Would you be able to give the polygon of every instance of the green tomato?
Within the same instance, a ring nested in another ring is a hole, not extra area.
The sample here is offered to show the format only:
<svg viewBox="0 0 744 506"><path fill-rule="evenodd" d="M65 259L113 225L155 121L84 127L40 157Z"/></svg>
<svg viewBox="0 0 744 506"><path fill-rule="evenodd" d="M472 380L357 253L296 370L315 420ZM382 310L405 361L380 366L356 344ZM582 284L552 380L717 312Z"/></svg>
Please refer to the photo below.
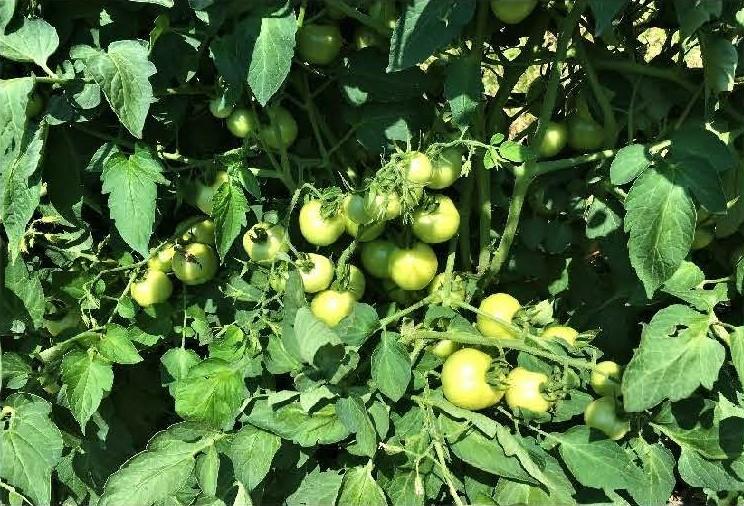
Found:
<svg viewBox="0 0 744 506"><path fill-rule="evenodd" d="M697 228L694 234L693 240L691 246L692 250L698 250L703 249L709 246L713 241L715 237L713 233L710 229L706 228Z"/></svg>
<svg viewBox="0 0 744 506"><path fill-rule="evenodd" d="M452 306L465 301L466 293L464 281L461 276L453 274L449 284L449 294L445 295L445 287L446 273L438 273L429 285L428 290L430 295L434 296L434 302L440 303L446 306Z"/></svg>
<svg viewBox="0 0 744 506"><path fill-rule="evenodd" d="M298 135L298 126L292 114L286 109L280 106L273 106L268 108L266 112L269 120L269 124L262 128L261 135L264 143L270 148L276 150L286 149L294 143Z"/></svg>
<svg viewBox="0 0 744 506"><path fill-rule="evenodd" d="M463 164L462 158L462 154L459 149L452 147L442 151L437 158L433 159L433 172L428 186L433 189L441 189L449 187L458 179L461 173Z"/></svg>
<svg viewBox="0 0 744 506"><path fill-rule="evenodd" d="M361 248L361 262L364 269L371 275L376 278L385 279L390 277L390 260L393 254L399 248L393 243L386 240L376 240L363 244Z"/></svg>
<svg viewBox="0 0 744 506"><path fill-rule="evenodd" d="M352 312L355 302L353 295L349 292L343 292L332 290L326 290L317 294L313 299L310 306L311 311L315 317L327 324L330 327L334 327Z"/></svg>
<svg viewBox="0 0 744 506"><path fill-rule="evenodd" d="M596 150L603 146L605 138L605 132L603 127L597 122L590 118L585 118L577 115L569 119L568 124L568 144L573 150L582 152Z"/></svg>
<svg viewBox="0 0 744 506"><path fill-rule="evenodd" d="M214 196L221 185L229 180L229 175L224 171L218 171L215 175L215 179L211 184L207 185L201 182L196 183L191 192L186 195L186 201L190 203L199 209L205 214L211 216L213 211L213 200Z"/></svg>
<svg viewBox="0 0 744 506"><path fill-rule="evenodd" d="M348 273L348 283L346 289L357 301L361 300L366 290L366 279L363 272L357 267L353 265L348 265L349 272Z"/></svg>
<svg viewBox="0 0 744 506"><path fill-rule="evenodd" d="M496 18L506 24L518 24L530 15L538 3L538 0L491 0L491 8Z"/></svg>
<svg viewBox="0 0 744 506"><path fill-rule="evenodd" d="M38 116L43 110L45 105L43 97L37 93L33 93L29 98L26 108L26 118L32 119Z"/></svg>
<svg viewBox="0 0 744 506"><path fill-rule="evenodd" d="M303 283L303 288L306 293L316 293L327 289L330 285L334 275L334 266L332 261L326 257L315 253L308 253L297 262L299 273Z"/></svg>
<svg viewBox="0 0 744 506"><path fill-rule="evenodd" d="M212 115L216 118L221 119L225 119L229 117L234 109L234 105L226 104L223 97L216 97L211 99L209 103L209 109Z"/></svg>
<svg viewBox="0 0 744 506"><path fill-rule="evenodd" d="M602 396L618 396L621 392L621 387L622 367L614 361L604 361L596 364L591 374L590 380L590 384L596 393Z"/></svg>
<svg viewBox="0 0 744 506"><path fill-rule="evenodd" d="M342 36L338 26L329 24L308 24L299 29L297 33L297 50L302 59L310 64L325 65L329 64L338 58L343 42Z"/></svg>
<svg viewBox="0 0 744 506"><path fill-rule="evenodd" d="M438 266L438 262L437 257L433 249L427 244L418 242L410 248L395 250L390 257L390 277L397 286L405 290L413 291L425 288L433 279L436 274Z"/></svg>
<svg viewBox="0 0 744 506"><path fill-rule="evenodd" d="M319 246L327 246L337 241L344 231L346 222L343 213L337 213L324 217L322 211L322 202L319 200L311 200L304 204L301 209L299 217L299 224L301 233L306 240L310 243Z"/></svg>
<svg viewBox="0 0 744 506"><path fill-rule="evenodd" d="M420 152L413 152L406 156L404 170L405 178L411 183L418 185L425 185L430 182L433 172L433 167L431 161L428 156Z"/></svg>
<svg viewBox="0 0 744 506"><path fill-rule="evenodd" d="M359 225L348 218L345 218L345 229L348 234L355 238L360 242L368 242L377 239L383 232L385 228L385 222L383 221L375 222L364 225Z"/></svg>
<svg viewBox="0 0 744 506"><path fill-rule="evenodd" d="M585 425L603 432L608 437L613 440L619 440L623 438L630 429L629 421L625 420L618 416L616 409L616 400L612 397L605 396L595 400L588 404L584 412Z"/></svg>
<svg viewBox="0 0 744 506"><path fill-rule="evenodd" d="M429 244L436 244L445 242L455 236L459 228L460 222L460 215L452 200L448 197L443 195L436 195L433 208L426 206L420 208L414 213L412 221L412 229L415 236L422 241Z"/></svg>
<svg viewBox="0 0 744 506"><path fill-rule="evenodd" d="M144 277L140 280L131 283L130 288L131 297L142 307L148 307L152 305L162 303L169 299L173 291L173 286L171 281L165 273L159 270L154 270L148 269Z"/></svg>
<svg viewBox="0 0 744 506"><path fill-rule="evenodd" d="M539 336L546 340L561 339L570 345L575 347L577 336L579 335L578 331L568 326L551 326L545 328Z"/></svg>
<svg viewBox="0 0 744 506"><path fill-rule="evenodd" d="M235 137L244 138L257 132L259 128L259 121L255 114L252 110L245 108L237 108L232 111L227 118L227 128Z"/></svg>
<svg viewBox="0 0 744 506"><path fill-rule="evenodd" d="M187 242L194 242L211 245L215 245L215 225L212 219L201 219L197 217L193 219L195 221L185 220L180 226L176 226L178 231L179 227L183 230L181 237L182 241Z"/></svg>
<svg viewBox="0 0 744 506"><path fill-rule="evenodd" d="M211 280L216 275L218 263L216 256L211 246L200 243L192 243L177 251L174 256L172 266L175 276L186 285L198 285L203 284Z"/></svg>
<svg viewBox="0 0 744 506"><path fill-rule="evenodd" d="M243 247L251 260L258 263L270 263L274 261L279 254L287 252L289 248L285 229L279 225L273 225L266 223L259 223L252 226L243 236Z"/></svg>
<svg viewBox="0 0 744 506"><path fill-rule="evenodd" d="M388 193L380 192L376 192L370 196L370 213L375 219L382 220L391 220L400 216L402 211L401 203L399 195L393 192Z"/></svg>
<svg viewBox="0 0 744 506"><path fill-rule="evenodd" d="M158 270L167 273L172 270L172 260L175 253L175 247L173 243L168 243L162 247L148 259L148 268L152 270Z"/></svg>
<svg viewBox="0 0 744 506"><path fill-rule="evenodd" d="M482 300L476 320L476 327L484 336L496 338L512 338L513 336L510 329L504 324L510 324L514 316L521 307L519 301L510 295L503 293L495 293Z"/></svg>
<svg viewBox="0 0 744 506"><path fill-rule="evenodd" d="M443 394L449 402L461 408L471 410L481 410L492 406L498 403L504 395L504 391L493 387L487 380L487 375L492 361L491 356L481 351L471 348L464 348L451 354L444 363L441 376Z"/></svg>
<svg viewBox="0 0 744 506"><path fill-rule="evenodd" d="M552 158L559 154L566 146L568 134L565 124L551 121L547 126L546 131L541 143L538 147L538 154L540 158Z"/></svg>
<svg viewBox="0 0 744 506"><path fill-rule="evenodd" d="M444 359L448 357L458 350L459 346L458 344L448 339L442 339L432 346L430 348L431 353L440 358Z"/></svg>
<svg viewBox="0 0 744 506"><path fill-rule="evenodd" d="M541 391L541 386L548 382L548 378L545 374L530 371L521 367L517 367L511 371L507 377L506 381L508 385L505 396L507 404L514 413L517 409L530 411L534 413L541 414L545 413L551 408L551 403L545 397Z"/></svg>
<svg viewBox="0 0 744 506"><path fill-rule="evenodd" d="M386 38L373 29L363 25L359 25L355 30L353 36L353 42L354 46L358 51L369 47L376 48L382 48L386 46L388 42Z"/></svg>
<svg viewBox="0 0 744 506"><path fill-rule="evenodd" d="M343 201L342 206L346 218L356 224L367 224L374 220L375 216L371 215L371 207L368 203L367 199L363 196L358 194L350 194L345 197Z"/></svg>

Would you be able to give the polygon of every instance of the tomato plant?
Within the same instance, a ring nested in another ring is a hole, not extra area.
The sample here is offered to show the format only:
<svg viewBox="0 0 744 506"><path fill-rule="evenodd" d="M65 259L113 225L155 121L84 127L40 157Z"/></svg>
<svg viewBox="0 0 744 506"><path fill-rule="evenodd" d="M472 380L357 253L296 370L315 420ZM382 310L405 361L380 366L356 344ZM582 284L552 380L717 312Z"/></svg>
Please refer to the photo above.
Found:
<svg viewBox="0 0 744 506"><path fill-rule="evenodd" d="M744 428L744 73L744 2L723 0L242 0L0 1L0 503L14 506L443 505L744 504L741 432Z"/></svg>

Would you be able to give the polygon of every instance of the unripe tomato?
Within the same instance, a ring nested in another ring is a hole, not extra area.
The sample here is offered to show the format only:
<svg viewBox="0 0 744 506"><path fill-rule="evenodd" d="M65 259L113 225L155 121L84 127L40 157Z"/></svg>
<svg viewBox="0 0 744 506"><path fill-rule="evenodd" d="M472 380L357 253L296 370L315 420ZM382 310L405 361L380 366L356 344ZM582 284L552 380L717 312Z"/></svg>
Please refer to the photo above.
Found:
<svg viewBox="0 0 744 506"><path fill-rule="evenodd" d="M595 400L588 404L584 412L584 416L585 424L590 427L599 430L612 440L618 440L623 438L630 428L629 421L619 417L616 411L615 398L606 396Z"/></svg>
<svg viewBox="0 0 744 506"><path fill-rule="evenodd" d="M464 281L461 276L453 274L450 281L449 294L445 298L445 292L444 285L446 278L446 273L438 273L428 287L429 294L435 296L434 301L440 303L446 306L450 306L455 305L459 302L464 302L466 294Z"/></svg>
<svg viewBox="0 0 744 506"><path fill-rule="evenodd" d="M26 118L32 119L36 117L41 113L45 106L44 99L41 95L37 93L33 93L30 97L26 107Z"/></svg>
<svg viewBox="0 0 744 506"><path fill-rule="evenodd" d="M152 256L148 259L148 268L152 270L158 270L166 273L172 271L172 260L175 253L175 248L174 244L168 243L160 249Z"/></svg>
<svg viewBox="0 0 744 506"><path fill-rule="evenodd" d="M391 279L383 279L381 285L384 292L388 299L402 306L409 306L421 299L421 292L411 291L405 290L396 285Z"/></svg>
<svg viewBox="0 0 744 506"><path fill-rule="evenodd" d="M357 194L350 194L345 197L342 204L343 211L347 219L350 220L356 224L366 224L371 222L377 217L372 214L372 207L364 196Z"/></svg>
<svg viewBox="0 0 744 506"><path fill-rule="evenodd" d="M714 238L714 234L710 229L706 228L697 228L694 234L693 240L691 246L692 250L698 250L703 249L707 247L713 242Z"/></svg>
<svg viewBox="0 0 744 506"><path fill-rule="evenodd" d="M215 223L210 219L201 219L190 224L188 223L189 219L182 222L182 228L184 228L181 239L185 242L194 242L211 245L215 245Z"/></svg>
<svg viewBox="0 0 744 506"><path fill-rule="evenodd" d="M441 377L443 394L451 403L461 408L472 410L481 410L492 406L499 402L504 395L504 391L495 388L487 382L487 374L491 365L491 357L487 354L472 348L464 348L453 353L447 358L442 369Z"/></svg>
<svg viewBox="0 0 744 506"><path fill-rule="evenodd" d="M503 293L495 293L482 300L479 308L480 312L477 316L476 323L477 329L485 336L497 338L510 338L514 337L511 331L499 321L510 324L514 316L521 307L519 301L510 295Z"/></svg>
<svg viewBox="0 0 744 506"><path fill-rule="evenodd" d="M404 173L407 180L413 184L424 185L429 183L433 173L433 169L431 161L428 156L420 152L413 152L408 155L405 161Z"/></svg>
<svg viewBox="0 0 744 506"><path fill-rule="evenodd" d="M604 361L596 364L591 374L590 383L595 392L602 396L616 396L620 394L621 388L622 367L614 361Z"/></svg>
<svg viewBox="0 0 744 506"><path fill-rule="evenodd" d="M164 302L169 299L173 291L173 286L171 281L165 273L159 270L151 270L149 268L144 277L140 280L131 283L130 288L130 293L135 302L142 307L147 307Z"/></svg>
<svg viewBox="0 0 744 506"><path fill-rule="evenodd" d="M390 276L397 286L405 290L413 291L422 289L430 283L436 274L438 266L437 256L432 248L426 244L418 242L411 249L398 249L391 254L390 259Z"/></svg>
<svg viewBox="0 0 744 506"><path fill-rule="evenodd" d="M330 285L334 275L334 266L332 261L326 257L315 253L308 253L305 257L301 258L297 263L300 276L302 280L305 293L315 293L327 289Z"/></svg>
<svg viewBox="0 0 744 506"><path fill-rule="evenodd" d="M227 119L227 129L236 137L243 138L256 133L259 127L259 122L253 111L245 108L238 108L233 110Z"/></svg>
<svg viewBox="0 0 744 506"><path fill-rule="evenodd" d="M448 339L442 339L434 345L430 347L430 350L434 355L444 359L448 357L454 353L459 348L458 344Z"/></svg>
<svg viewBox="0 0 744 506"><path fill-rule="evenodd" d="M209 109L211 113L215 118L222 119L228 118L234 110L234 105L226 104L223 97L216 97L211 99L209 103Z"/></svg>
<svg viewBox="0 0 744 506"><path fill-rule="evenodd" d="M207 215L211 216L213 211L213 197L221 185L229 180L229 175L224 171L218 171L215 175L214 181L208 185L198 182L193 189L193 194L186 196L186 200Z"/></svg>
<svg viewBox="0 0 744 506"><path fill-rule="evenodd" d="M297 33L297 51L303 60L311 64L326 65L334 61L338 57L343 41L341 33L338 26L329 24L309 24L303 26Z"/></svg>
<svg viewBox="0 0 744 506"><path fill-rule="evenodd" d="M441 189L449 187L459 178L462 170L463 163L462 158L462 154L459 149L455 147L451 147L444 150L440 153L438 157L432 160L433 168L433 172L428 186L433 189Z"/></svg>
<svg viewBox="0 0 744 506"><path fill-rule="evenodd" d="M193 243L176 252L174 256L172 265L173 271L177 278L187 285L199 285L210 281L215 275L217 271L217 259L213 250L210 246L200 243Z"/></svg>
<svg viewBox="0 0 744 506"><path fill-rule="evenodd" d="M369 47L379 48L385 46L388 40L385 38L375 30L363 25L359 25L355 30L353 36L353 40L354 46L358 51Z"/></svg>
<svg viewBox="0 0 744 506"><path fill-rule="evenodd" d="M375 219L391 220L400 216L402 210L399 194L392 192L388 193L377 193L371 196L370 213Z"/></svg>
<svg viewBox="0 0 744 506"><path fill-rule="evenodd" d="M508 405L513 412L519 409L525 409L538 414L546 413L550 409L551 404L545 397L541 391L541 386L548 382L548 377L544 374L527 370L521 367L517 367L511 371L507 377L506 381L508 385L505 396Z"/></svg>
<svg viewBox="0 0 744 506"><path fill-rule="evenodd" d="M301 234L309 243L320 246L326 246L334 243L343 233L345 229L345 219L342 213L337 213L324 217L322 213L322 202L319 200L311 200L304 204L301 209L299 217L299 223Z"/></svg>
<svg viewBox="0 0 744 506"><path fill-rule="evenodd" d="M330 327L334 327L352 312L354 306L355 300L353 296L350 292L341 292L333 290L326 290L317 294L313 299L311 303L311 311L315 317L327 324Z"/></svg>
<svg viewBox="0 0 744 506"><path fill-rule="evenodd" d="M368 242L377 239L383 232L385 228L385 221L374 222L363 225L359 225L346 217L345 222L345 229L348 234L355 238L360 242Z"/></svg>
<svg viewBox="0 0 744 506"><path fill-rule="evenodd" d="M390 261L392 254L399 248L393 243L386 240L375 240L362 245L361 250L361 262L364 269L371 275L375 277L384 279L390 277Z"/></svg>
<svg viewBox="0 0 744 506"><path fill-rule="evenodd" d="M452 200L448 197L443 195L437 195L435 198L435 204L433 208L426 206L420 208L414 213L412 221L412 229L415 236L425 243L434 244L445 242L452 238L458 231L460 223L460 215Z"/></svg>
<svg viewBox="0 0 744 506"><path fill-rule="evenodd" d="M537 151L540 158L552 158L559 154L566 146L568 134L566 126L562 123L550 121L547 126L546 131L541 143L538 147Z"/></svg>
<svg viewBox="0 0 744 506"><path fill-rule="evenodd" d="M579 332L571 327L565 326L551 326L546 328L541 332L541 337L547 340L558 339L562 339L571 346L575 346L577 337Z"/></svg>
<svg viewBox="0 0 744 506"><path fill-rule="evenodd" d="M286 231L282 226L265 223L257 223L250 228L243 236L243 247L251 260L258 263L272 263L280 253L288 252L289 247L286 236Z"/></svg>
<svg viewBox="0 0 744 506"><path fill-rule="evenodd" d="M274 106L268 108L266 112L269 119L268 125L264 126L261 131L262 138L265 144L270 148L276 150L286 149L294 143L298 134L298 126L292 114L286 109L280 106Z"/></svg>
<svg viewBox="0 0 744 506"><path fill-rule="evenodd" d="M591 118L585 118L577 115L569 119L568 124L568 144L574 151L590 151L598 149L603 145L605 138L605 132L603 126Z"/></svg>
<svg viewBox="0 0 744 506"><path fill-rule="evenodd" d="M491 0L491 8L496 18L506 24L518 24L530 15L538 3L538 0Z"/></svg>

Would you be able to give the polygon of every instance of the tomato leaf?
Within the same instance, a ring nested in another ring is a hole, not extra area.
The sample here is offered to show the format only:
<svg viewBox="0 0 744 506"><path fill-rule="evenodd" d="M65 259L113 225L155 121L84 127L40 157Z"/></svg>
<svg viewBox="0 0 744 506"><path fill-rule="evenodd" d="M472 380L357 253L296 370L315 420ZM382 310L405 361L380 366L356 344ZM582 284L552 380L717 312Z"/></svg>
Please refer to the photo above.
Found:
<svg viewBox="0 0 744 506"><path fill-rule="evenodd" d="M57 49L59 45L59 40L56 29L43 19L38 18L30 19L26 18L18 29L5 35L0 35L0 56L18 62L33 62L45 69L47 68L47 60Z"/></svg>
<svg viewBox="0 0 744 506"><path fill-rule="evenodd" d="M123 40L110 43L107 52L91 48L78 48L77 56L82 57L85 64L85 72L99 85L111 107L123 124L135 138L141 138L145 121L154 97L149 78L156 73L156 68L148 59L147 45L144 41L134 40Z"/></svg>
<svg viewBox="0 0 744 506"><path fill-rule="evenodd" d="M731 42L723 38L711 36L701 37L702 47L702 53L704 68L706 86L714 93L729 92L733 90L738 62L738 54L737 50Z"/></svg>
<svg viewBox="0 0 744 506"><path fill-rule="evenodd" d="M66 396L71 412L80 425L82 432L85 433L86 425L91 416L97 411L105 393L110 392L113 385L114 376L111 364L100 355L93 352L74 351L65 355L61 363L62 379L66 387Z"/></svg>
<svg viewBox="0 0 744 506"><path fill-rule="evenodd" d="M610 167L610 178L613 185L620 186L626 184L634 179L651 165L652 161L650 155L646 146L639 144L634 144L621 148L614 157Z"/></svg>
<svg viewBox="0 0 744 506"><path fill-rule="evenodd" d="M224 260L235 239L247 223L248 202L241 187L229 180L219 186L213 198L213 216L215 224L215 233L216 247L221 259Z"/></svg>
<svg viewBox="0 0 744 506"><path fill-rule="evenodd" d="M363 504L366 506L386 506L388 504L383 491L372 475L372 460L365 466L355 467L347 470L344 476L338 500L339 505Z"/></svg>
<svg viewBox="0 0 744 506"><path fill-rule="evenodd" d="M215 427L220 427L232 421L241 405L247 396L247 390L239 367L217 358L210 358L199 363L190 368L185 378L177 381L174 386L173 393L176 411L183 419L203 422Z"/></svg>
<svg viewBox="0 0 744 506"><path fill-rule="evenodd" d="M641 471L617 443L597 434L601 434L584 426L574 426L565 433L552 435L560 444L559 451L569 469L579 483L587 487L600 488L613 490L637 487L643 478Z"/></svg>
<svg viewBox="0 0 744 506"><path fill-rule="evenodd" d="M480 103L483 89L479 62L471 56L457 58L447 66L446 72L447 76L444 85L445 96L448 100L452 114L453 124L462 130L468 128L472 116Z"/></svg>
<svg viewBox="0 0 744 506"><path fill-rule="evenodd" d="M628 490L632 496L639 504L659 506L665 505L672 493L676 483L674 472L674 457L671 451L659 444L649 444L639 436L631 441L631 445L638 459L642 472L643 480L636 486L631 486Z"/></svg>
<svg viewBox="0 0 744 506"><path fill-rule="evenodd" d="M162 164L146 148L137 146L133 155L128 156L116 149L105 160L101 179L103 183L102 192L109 195L108 202L111 216L122 238L126 243L143 256L147 257L149 253L149 243L155 219L157 184L170 184L162 175Z"/></svg>
<svg viewBox="0 0 744 506"><path fill-rule="evenodd" d="M673 305L659 311L644 330L640 346L625 370L622 383L625 410L635 412L650 408L665 399L678 400L687 397L700 386L710 389L718 377L718 373L725 357L725 350L721 344L707 336L710 321L710 317L684 306Z"/></svg>
<svg viewBox="0 0 744 506"><path fill-rule="evenodd" d="M287 506L336 505L336 500L342 483L343 477L338 471L332 469L324 471L320 471L317 467L304 476L296 491L287 498L286 502Z"/></svg>
<svg viewBox="0 0 744 506"><path fill-rule="evenodd" d="M229 449L229 455L235 471L235 476L249 490L253 490L261 483L268 473L274 458L281 445L281 441L278 436L249 425L244 425L231 439Z"/></svg>
<svg viewBox="0 0 744 506"><path fill-rule="evenodd" d="M411 362L405 347L397 340L398 334L383 332L380 342L372 353L371 361L372 365L372 378L379 390L385 395L395 402L401 398L407 389L411 379Z"/></svg>
<svg viewBox="0 0 744 506"><path fill-rule="evenodd" d="M5 399L2 404L4 419L7 410L9 416L5 423L0 424L0 477L15 485L38 505L49 506L51 502L51 485L52 471L60 460L63 448L62 434L50 419L52 406L42 398L29 394L15 393Z"/></svg>
<svg viewBox="0 0 744 506"><path fill-rule="evenodd" d="M628 243L631 263L643 284L647 295L651 296L664 282L672 276L688 253L691 245L695 228L695 208L687 189L681 184L682 174L678 167L664 164L660 167L653 167L644 172L635 182L626 199L626 212L625 229L630 235Z"/></svg>
<svg viewBox="0 0 744 506"><path fill-rule="evenodd" d="M366 406L359 397L353 396L351 397L343 398L336 400L336 412L339 418L346 428L352 433L356 434L356 443L348 448L349 452L355 455L373 457L377 449L377 439L375 429L368 415Z"/></svg>
<svg viewBox="0 0 744 506"><path fill-rule="evenodd" d="M450 42L459 32L462 26L469 22L475 11L475 0L415 0L406 4L404 11L398 20L390 45L391 48L387 70L391 72L402 70L422 62L434 52Z"/></svg>

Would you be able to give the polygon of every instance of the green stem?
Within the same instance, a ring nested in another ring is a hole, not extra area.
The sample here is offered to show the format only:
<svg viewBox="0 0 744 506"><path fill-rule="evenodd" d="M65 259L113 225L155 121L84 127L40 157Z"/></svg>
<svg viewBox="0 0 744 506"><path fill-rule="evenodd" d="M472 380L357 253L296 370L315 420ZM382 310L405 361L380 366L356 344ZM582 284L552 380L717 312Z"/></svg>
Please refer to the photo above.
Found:
<svg viewBox="0 0 744 506"><path fill-rule="evenodd" d="M385 318L384 318L379 321L379 328L383 329L392 323L425 306L433 302L433 296L428 296L423 299Z"/></svg>
<svg viewBox="0 0 744 506"><path fill-rule="evenodd" d="M551 121L557 98L562 70L563 65L565 61L569 43L572 38L579 21L588 3L588 0L576 0L571 10L563 22L558 40L555 59L547 87L545 96L538 121L537 129L531 144L535 146L540 146L547 131L548 123Z"/></svg>
<svg viewBox="0 0 744 506"><path fill-rule="evenodd" d="M587 56L583 42L577 42L576 47L578 56L588 80L589 84L602 112L603 120L603 125L606 133L605 144L606 147L611 147L615 145L618 133L618 130L614 112L610 101L604 92L598 78L597 74L591 61Z"/></svg>
<svg viewBox="0 0 744 506"><path fill-rule="evenodd" d="M594 67L598 70L608 70L617 72L621 74L636 74L666 80L674 83L680 86L689 92L695 92L699 86L683 78L674 68L660 68L645 64L622 60L593 60Z"/></svg>
<svg viewBox="0 0 744 506"><path fill-rule="evenodd" d="M502 349L508 349L525 352L531 355L538 356L559 363L582 369L591 370L594 368L594 363L584 360L571 358L557 355L545 349L536 348L528 344L522 338L507 339L499 338L491 338L468 332L453 331L443 332L424 330L419 330L410 334L407 338L408 341L423 339L436 341L444 339L448 339L454 342L461 344Z"/></svg>
<svg viewBox="0 0 744 506"><path fill-rule="evenodd" d="M510 249L515 237L526 195L533 178L528 172L532 172L527 167L523 166L519 166L514 169L515 179L514 186L506 223L496 251L494 255L489 268L483 281L482 287L485 288L490 282L495 277L499 274L508 257Z"/></svg>
<svg viewBox="0 0 744 506"><path fill-rule="evenodd" d="M382 35L386 36L390 36L390 29L381 22L361 12L345 3L343 0L324 0L327 5L336 9L348 16L373 29Z"/></svg>

